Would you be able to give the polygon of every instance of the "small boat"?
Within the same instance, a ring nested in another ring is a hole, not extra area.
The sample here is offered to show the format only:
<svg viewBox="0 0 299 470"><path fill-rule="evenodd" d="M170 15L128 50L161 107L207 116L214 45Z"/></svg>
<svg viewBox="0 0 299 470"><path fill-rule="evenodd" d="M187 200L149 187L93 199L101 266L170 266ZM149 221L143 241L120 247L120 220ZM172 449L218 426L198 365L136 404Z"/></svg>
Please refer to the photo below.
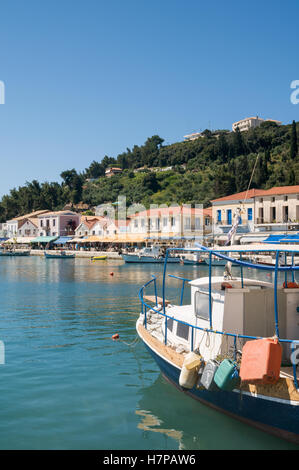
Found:
<svg viewBox="0 0 299 470"><path fill-rule="evenodd" d="M241 257L246 252L244 248L235 248L241 259L229 257L232 248L214 251L202 246L198 250L212 260L212 255L239 265L241 277L213 276L211 264L209 276L191 280L168 274L172 278L176 278L183 283L179 294L180 302L176 305L166 299L166 278L167 262L164 267L161 298L157 294L157 280L154 276L138 290L141 303L141 312L136 323L136 330L146 348L158 365L165 379L181 391L205 405L266 432L295 443L299 445L299 375L297 371L299 338L299 329L297 308L299 304L299 285L294 282L295 274L299 267L293 265L281 266L278 262L280 252L299 254L299 248L281 247L275 249L277 262L275 266L255 264ZM243 268L252 268L273 273L274 282L243 278ZM191 291L191 302L185 306L183 299L185 282L189 284ZM152 284L155 295L145 295ZM266 251L261 248L255 248L256 253ZM280 278L279 274L283 275L285 282Z"/></svg>
<svg viewBox="0 0 299 470"><path fill-rule="evenodd" d="M195 265L197 266L205 264L205 263L204 259L203 259L197 255L183 255L179 258L181 259L181 264L186 265Z"/></svg>
<svg viewBox="0 0 299 470"><path fill-rule="evenodd" d="M165 257L161 252L159 247L152 246L154 247L146 247L142 249L136 253L127 253L122 255L123 260L127 263L164 263ZM168 263L180 263L181 261L180 257L176 256L169 256Z"/></svg>
<svg viewBox="0 0 299 470"><path fill-rule="evenodd" d="M50 259L71 259L75 258L75 254L68 254L64 251L60 251L62 252L53 253L49 253L45 252L44 253L45 258Z"/></svg>
<svg viewBox="0 0 299 470"><path fill-rule="evenodd" d="M30 254L30 250L21 251L9 250L4 250L0 251L0 256L18 257L19 256L29 256Z"/></svg>
<svg viewBox="0 0 299 470"><path fill-rule="evenodd" d="M98 256L93 256L91 257L91 261L105 260L107 259L107 255L100 255Z"/></svg>

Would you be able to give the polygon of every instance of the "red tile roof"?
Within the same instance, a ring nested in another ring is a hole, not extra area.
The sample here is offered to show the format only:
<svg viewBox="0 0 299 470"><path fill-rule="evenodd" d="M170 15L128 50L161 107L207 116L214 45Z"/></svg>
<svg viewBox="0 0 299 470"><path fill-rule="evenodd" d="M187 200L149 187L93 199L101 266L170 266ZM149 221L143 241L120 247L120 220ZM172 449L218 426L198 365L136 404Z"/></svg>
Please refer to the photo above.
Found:
<svg viewBox="0 0 299 470"><path fill-rule="evenodd" d="M235 200L240 200L240 201L251 198L261 196L281 195L286 194L294 194L299 193L299 185L294 186L290 186L274 187L267 190L259 189L252 189L248 191L245 191L220 198L215 199L210 202L213 202Z"/></svg>
<svg viewBox="0 0 299 470"><path fill-rule="evenodd" d="M144 216L145 217L174 216L178 214L182 214L187 216L190 215L199 215L212 216L212 208L203 209L199 208L192 208L184 206L169 206L171 207L157 208L152 208L144 211L138 212L130 216L131 218Z"/></svg>

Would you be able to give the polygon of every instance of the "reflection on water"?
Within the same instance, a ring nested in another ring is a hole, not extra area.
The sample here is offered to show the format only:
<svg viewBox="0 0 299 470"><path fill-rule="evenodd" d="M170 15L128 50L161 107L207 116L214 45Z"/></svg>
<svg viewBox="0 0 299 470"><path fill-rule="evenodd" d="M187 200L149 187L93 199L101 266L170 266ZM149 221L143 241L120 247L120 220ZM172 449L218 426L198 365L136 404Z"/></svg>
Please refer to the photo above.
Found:
<svg viewBox="0 0 299 470"><path fill-rule="evenodd" d="M156 416L152 415L149 411L141 410L136 410L136 415L143 417L137 427L145 431L149 431L163 434L170 437L175 440L179 443L179 450L184 449L182 442L183 433L179 431L172 429L164 429L160 427L162 423Z"/></svg>

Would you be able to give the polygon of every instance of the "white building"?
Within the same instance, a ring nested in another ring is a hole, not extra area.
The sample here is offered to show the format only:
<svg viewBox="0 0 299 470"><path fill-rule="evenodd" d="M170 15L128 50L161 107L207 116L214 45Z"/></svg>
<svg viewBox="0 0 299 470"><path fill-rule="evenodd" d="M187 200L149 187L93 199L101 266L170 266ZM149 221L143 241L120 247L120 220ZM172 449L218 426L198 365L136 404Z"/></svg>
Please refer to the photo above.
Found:
<svg viewBox="0 0 299 470"><path fill-rule="evenodd" d="M267 119L265 120L257 116L255 117L251 117L243 119L232 124L232 130L235 131L238 127L241 132L250 130L250 129L258 127L264 122L268 121L276 123L276 124L281 126L282 122L275 120L271 119Z"/></svg>
<svg viewBox="0 0 299 470"><path fill-rule="evenodd" d="M192 141L197 139L201 137L204 137L201 132L197 132L187 135L184 136L184 140L187 141Z"/></svg>
<svg viewBox="0 0 299 470"><path fill-rule="evenodd" d="M81 218L81 222L78 226L75 231L75 236L77 237L96 236L106 236L107 220L103 217L89 216L85 216Z"/></svg>
<svg viewBox="0 0 299 470"><path fill-rule="evenodd" d="M137 213L131 216L131 222L129 228L130 233L135 234L143 234L144 236L168 239L174 237L180 238L184 236L190 238L197 236L201 236L210 231L212 214L212 210L210 209L193 208L184 206L169 206L171 207L154 208Z"/></svg>

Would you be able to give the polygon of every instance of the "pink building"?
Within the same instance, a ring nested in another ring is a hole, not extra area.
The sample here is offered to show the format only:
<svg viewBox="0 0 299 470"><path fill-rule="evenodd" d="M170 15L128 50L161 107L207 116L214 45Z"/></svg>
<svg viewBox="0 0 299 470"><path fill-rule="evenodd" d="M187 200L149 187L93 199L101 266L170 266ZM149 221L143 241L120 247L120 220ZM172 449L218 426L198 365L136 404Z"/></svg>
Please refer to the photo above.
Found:
<svg viewBox="0 0 299 470"><path fill-rule="evenodd" d="M81 215L71 211L66 210L64 211L49 212L38 217L38 236L71 236L75 234L75 229L79 224L81 219Z"/></svg>

